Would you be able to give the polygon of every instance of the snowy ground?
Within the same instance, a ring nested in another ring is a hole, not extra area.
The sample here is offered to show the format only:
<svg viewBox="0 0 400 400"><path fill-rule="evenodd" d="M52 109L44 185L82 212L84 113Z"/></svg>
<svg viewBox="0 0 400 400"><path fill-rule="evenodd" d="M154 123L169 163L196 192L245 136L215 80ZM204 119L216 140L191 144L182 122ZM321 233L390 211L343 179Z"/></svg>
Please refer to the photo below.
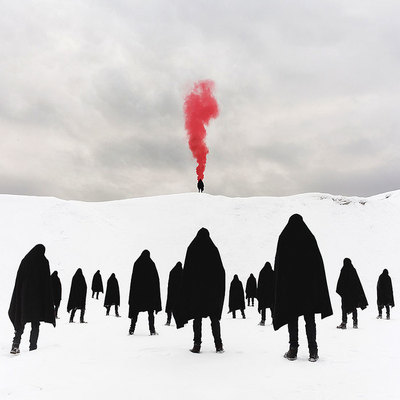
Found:
<svg viewBox="0 0 400 400"><path fill-rule="evenodd" d="M398 377L400 320L394 307L391 321L376 320L376 281L383 268L388 268L393 281L396 301L400 278L399 266L400 256L400 191L364 199L318 194L308 194L282 198L228 198L196 193L100 203L67 202L56 199L0 195L0 237L2 264L0 271L0 399L53 399L90 398L105 399L110 397L144 399L240 399L247 396L276 399L398 399L400 394ZM274 333L271 325L260 327L256 307L245 310L249 318L232 320L225 312L221 323L225 354L215 354L208 320L204 321L202 354L196 355L188 351L192 344L191 325L182 330L164 326L166 315L162 312L155 317L159 336L149 337L146 314L140 314L135 336L128 336L127 299L132 265L143 249L149 249L159 271L164 305L169 270L179 261L183 261L186 249L200 227L207 227L220 252L227 273L227 287L236 272L244 283L251 272L256 276L266 261L273 263L278 236L293 212L300 213L317 238L324 260L335 315L317 323L320 361L309 364L304 328L301 322L299 359L292 363L281 357L288 347L288 335L285 327ZM63 285L63 296L57 328L42 323L37 352L28 352L29 325L23 337L20 356L9 355L13 331L7 312L17 269L21 258L37 243L45 244L52 271L57 269ZM97 268L101 270L104 283L112 272L116 273L121 289L121 318L106 317L102 297L97 301L88 297L86 318L89 324L69 324L66 303L72 276L78 267L82 268L88 284ZM335 293L335 287L344 256L351 258L363 284L370 306L359 314L359 330L338 331L335 327L340 321L340 299Z"/></svg>

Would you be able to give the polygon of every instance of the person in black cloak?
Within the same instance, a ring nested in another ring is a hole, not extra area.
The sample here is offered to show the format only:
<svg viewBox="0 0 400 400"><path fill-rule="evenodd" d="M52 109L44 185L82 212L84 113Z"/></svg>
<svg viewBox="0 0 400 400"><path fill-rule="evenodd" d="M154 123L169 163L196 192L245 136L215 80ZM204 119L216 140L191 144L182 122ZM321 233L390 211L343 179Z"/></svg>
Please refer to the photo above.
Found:
<svg viewBox="0 0 400 400"><path fill-rule="evenodd" d="M50 274L49 263L45 255L45 248L42 244L38 244L31 249L21 261L17 274L8 314L15 330L11 351L11 354L18 354L22 335L24 331L25 324L31 322L30 342L29 351L36 350L39 333L40 322L51 323L54 327L56 326Z"/></svg>
<svg viewBox="0 0 400 400"><path fill-rule="evenodd" d="M258 312L261 313L261 320L259 324L261 326L265 326L266 318L266 309L269 308L271 312L271 318L273 315L274 293L274 272L270 263L266 261L266 263L259 273L257 289L258 308Z"/></svg>
<svg viewBox="0 0 400 400"><path fill-rule="evenodd" d="M390 320L390 307L395 307L394 300L392 282L387 269L384 269L382 273L379 277L377 285L377 295L378 315L377 319L382 319L382 311L385 306L386 309L386 319Z"/></svg>
<svg viewBox="0 0 400 400"><path fill-rule="evenodd" d="M245 305L244 292L242 282L239 280L238 275L235 274L230 286L229 297L229 311L228 313L232 312L232 316L235 320L236 316L236 310L240 310L244 320L246 318L244 313Z"/></svg>
<svg viewBox="0 0 400 400"><path fill-rule="evenodd" d="M198 190L199 192L203 192L204 190L204 184L202 180L200 179L199 178L197 185Z"/></svg>
<svg viewBox="0 0 400 400"><path fill-rule="evenodd" d="M80 318L80 323L85 323L84 319L86 302L87 289L87 285L84 277L81 268L78 268L72 279L69 297L67 307L67 312L71 312L69 322L72 323L75 315L76 310L81 309Z"/></svg>
<svg viewBox="0 0 400 400"><path fill-rule="evenodd" d="M171 270L169 274L167 297L166 307L167 319L166 326L170 326L173 311L176 307L177 302L177 298L181 282L182 274L182 263L178 262Z"/></svg>
<svg viewBox="0 0 400 400"><path fill-rule="evenodd" d="M199 353L201 348L202 326L202 318L210 317L211 323L211 327L215 345L216 352L221 353L224 351L221 338L220 323L225 294L225 272L218 249L210 238L209 232L206 228L201 228L187 249L182 275L182 282L176 308L174 314L178 329L183 327L189 320L193 319L194 341L194 347L190 350L194 353Z"/></svg>
<svg viewBox="0 0 400 400"><path fill-rule="evenodd" d="M368 303L361 283L356 270L352 264L351 260L349 258L345 258L343 264L337 284L336 292L341 296L342 320L341 324L336 328L342 329L346 329L347 319L348 314L352 313L353 323L353 328L358 329L358 317L357 308L361 308L363 310L367 307Z"/></svg>
<svg viewBox="0 0 400 400"><path fill-rule="evenodd" d="M297 359L298 345L298 316L304 316L309 350L309 361L318 361L318 349L316 339L316 333L315 314L321 314L321 319L333 315L326 278L323 261L316 239L304 222L302 216L294 213L290 218L286 226L279 237L275 259L275 297L273 313L273 326L276 331L284 325L288 324L290 346L284 357L291 361Z"/></svg>
<svg viewBox="0 0 400 400"><path fill-rule="evenodd" d="M106 314L108 317L110 310L111 306L114 305L115 307L115 313L116 317L120 317L118 310L118 308L120 304L120 294L118 281L116 278L114 273L112 273L107 282L107 284L104 302L104 306L106 309Z"/></svg>
<svg viewBox="0 0 400 400"><path fill-rule="evenodd" d="M55 318L58 319L58 311L60 304L62 293L62 289L61 282L58 276L58 272L54 271L51 275L52 292L54 304L54 308Z"/></svg>
<svg viewBox="0 0 400 400"><path fill-rule="evenodd" d="M148 312L148 318L150 335L157 335L154 324L154 312L158 313L161 309L161 301L159 277L156 266L150 257L150 253L148 250L144 250L134 264L132 273L129 298L129 317L131 321L129 332L130 336L134 334L135 328L139 312Z"/></svg>
<svg viewBox="0 0 400 400"><path fill-rule="evenodd" d="M246 283L246 299L248 300L248 304L247 304L249 307L251 302L251 306L254 306L254 299L257 295L257 284L256 279L253 274L250 274L250 275Z"/></svg>
<svg viewBox="0 0 400 400"><path fill-rule="evenodd" d="M103 293L103 283L102 278L100 272L100 270L98 270L94 275L92 281L91 289L92 291L92 297L93 299L96 294L96 298L97 300L100 292Z"/></svg>

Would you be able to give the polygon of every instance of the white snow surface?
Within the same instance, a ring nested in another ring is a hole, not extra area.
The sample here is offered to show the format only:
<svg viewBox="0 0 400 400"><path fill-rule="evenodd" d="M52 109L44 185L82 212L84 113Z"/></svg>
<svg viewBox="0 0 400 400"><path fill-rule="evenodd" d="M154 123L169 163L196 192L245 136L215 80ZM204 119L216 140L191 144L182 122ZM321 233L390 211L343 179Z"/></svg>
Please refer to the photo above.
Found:
<svg viewBox="0 0 400 400"><path fill-rule="evenodd" d="M284 197L231 198L194 193L98 203L67 201L52 198L0 195L0 239L1 251L0 288L0 399L211 399L399 399L400 319L395 306L390 321L376 319L376 282L384 267L388 269L393 281L395 297L399 287L400 235L400 190L367 198L346 197L315 193ZM260 327L256 305L246 309L247 319L233 319L227 312L228 288L234 274L238 274L244 285L251 272L257 277L266 260L273 264L278 236L293 213L300 213L317 239L324 260L334 315L321 321L317 315L317 336L320 358L316 363L308 363L308 351L303 319L299 320L299 360L291 362L282 357L288 346L287 326L274 332L269 314L266 327ZM181 329L164 326L167 317L163 311L156 316L157 336L149 336L146 313L140 313L135 335L128 337L128 296L132 265L144 249L149 249L160 276L163 307L166 300L168 273L177 261L184 261L187 247L201 227L206 227L220 252L225 269L227 290L221 327L225 353L215 354L209 321L204 320L202 352L194 355L187 350L192 346L192 323ZM37 243L44 243L51 270L58 270L63 287L63 296L56 328L42 322L37 351L28 352L29 323L22 338L20 356L9 355L14 330L7 314L16 274L21 259ZM339 296L334 292L344 257L351 258L363 284L370 306L359 314L359 329L337 330L341 315ZM122 318L106 317L103 305L104 294L97 300L91 298L90 286L93 275L99 268L105 285L110 273L115 273L120 285ZM72 276L80 266L88 284L86 324L69 324L66 307Z"/></svg>

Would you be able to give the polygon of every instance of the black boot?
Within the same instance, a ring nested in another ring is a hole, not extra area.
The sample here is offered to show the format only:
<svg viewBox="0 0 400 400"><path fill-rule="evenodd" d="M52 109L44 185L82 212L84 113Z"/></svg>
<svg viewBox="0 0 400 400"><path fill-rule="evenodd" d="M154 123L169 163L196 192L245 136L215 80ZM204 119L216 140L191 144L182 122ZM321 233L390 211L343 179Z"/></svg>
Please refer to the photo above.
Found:
<svg viewBox="0 0 400 400"><path fill-rule="evenodd" d="M133 335L135 330L135 326L136 324L131 318L131 324L129 330L129 335Z"/></svg>
<svg viewBox="0 0 400 400"><path fill-rule="evenodd" d="M73 309L72 308L70 315L70 317L69 322L71 323L75 322L72 320L74 319L75 311L77 310Z"/></svg>
<svg viewBox="0 0 400 400"><path fill-rule="evenodd" d="M336 327L339 329L346 329L346 323L342 322L341 324Z"/></svg>
<svg viewBox="0 0 400 400"><path fill-rule="evenodd" d="M80 323L86 323L85 319L84 321L85 310L81 310L80 321Z"/></svg>
<svg viewBox="0 0 400 400"><path fill-rule="evenodd" d="M216 353L224 353L224 351L222 343L218 345L216 345Z"/></svg>
<svg viewBox="0 0 400 400"><path fill-rule="evenodd" d="M289 359L287 360L293 361L297 359L297 354L298 348L296 347L290 347L288 351L284 354L284 358Z"/></svg>
<svg viewBox="0 0 400 400"><path fill-rule="evenodd" d="M312 362L316 362L319 358L318 353L318 349L312 349L314 350L310 350L309 355L309 361Z"/></svg>
<svg viewBox="0 0 400 400"><path fill-rule="evenodd" d="M195 343L192 349L189 350L193 353L200 353L201 346L202 345L198 344Z"/></svg>
<svg viewBox="0 0 400 400"><path fill-rule="evenodd" d="M20 353L19 346L18 346L14 344L13 344L11 349L10 354L18 354Z"/></svg>

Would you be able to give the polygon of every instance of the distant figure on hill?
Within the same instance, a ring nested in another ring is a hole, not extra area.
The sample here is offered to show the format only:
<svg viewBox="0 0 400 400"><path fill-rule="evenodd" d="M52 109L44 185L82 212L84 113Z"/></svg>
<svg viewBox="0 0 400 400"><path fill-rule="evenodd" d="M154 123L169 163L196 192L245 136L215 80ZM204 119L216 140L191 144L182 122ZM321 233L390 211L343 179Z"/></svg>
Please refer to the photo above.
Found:
<svg viewBox="0 0 400 400"><path fill-rule="evenodd" d="M54 271L51 275L52 293L53 294L54 308L55 318L58 319L58 310L60 305L62 294L62 289L61 282L58 276L58 272Z"/></svg>
<svg viewBox="0 0 400 400"><path fill-rule="evenodd" d="M258 312L261 313L261 320L259 324L261 326L265 326L266 318L266 309L269 308L271 313L271 319L273 315L274 293L274 272L270 263L266 261L266 263L259 273L257 289L258 308Z"/></svg>
<svg viewBox="0 0 400 400"><path fill-rule="evenodd" d="M386 319L390 319L390 307L395 307L393 293L392 282L387 269L384 269L382 273L379 277L377 285L377 299L378 311L379 313L377 318L380 319L382 318L382 312L384 306L386 309Z"/></svg>
<svg viewBox="0 0 400 400"><path fill-rule="evenodd" d="M110 310L111 306L115 305L115 315L116 317L120 317L118 310L118 308L120 304L120 294L118 281L116 278L114 273L113 272L107 281L107 284L104 302L104 306L106 309L106 314L108 317Z"/></svg>
<svg viewBox="0 0 400 400"><path fill-rule="evenodd" d="M202 180L200 179L199 178L197 185L198 190L199 192L203 192L204 190L204 184Z"/></svg>
<svg viewBox="0 0 400 400"><path fill-rule="evenodd" d="M148 312L148 318L150 335L156 335L154 323L154 312L158 313L161 309L161 302L159 276L155 265L150 257L150 253L148 250L144 250L134 264L132 273L129 298L129 317L131 321L129 332L130 336L134 334L136 324L139 312Z"/></svg>
<svg viewBox="0 0 400 400"><path fill-rule="evenodd" d="M244 313L245 307L245 303L243 286L241 281L239 280L238 275L234 275L234 277L230 285L229 298L229 313L232 312L232 316L235 320L236 316L236 310L240 310L244 320L246 318Z"/></svg>
<svg viewBox="0 0 400 400"><path fill-rule="evenodd" d="M342 312L342 323L336 328L342 329L346 329L347 319L347 314L352 313L353 323L353 328L358 329L358 319L357 308L365 309L368 304L364 291L356 270L352 264L351 260L349 258L345 258L343 264L337 284L336 292L341 296L342 306L341 304Z"/></svg>
<svg viewBox="0 0 400 400"><path fill-rule="evenodd" d="M98 270L94 275L92 281L91 290L92 288L92 297L93 299L96 294L96 298L97 300L100 292L102 293L104 292L103 285L102 276L101 278L100 270Z"/></svg>
<svg viewBox="0 0 400 400"><path fill-rule="evenodd" d="M304 316L309 350L309 361L318 361L318 349L316 339L316 333L315 314L321 314L322 319L332 315L332 309L326 279L323 261L316 239L304 222L302 216L295 214L290 217L286 226L279 237L275 259L275 300L273 314L273 325L275 330L286 324L288 325L290 346L289 351L285 353L284 357L291 361L297 359L298 345L298 316Z"/></svg>
<svg viewBox="0 0 400 400"><path fill-rule="evenodd" d="M39 327L41 321L56 325L55 318L49 264L45 254L45 248L41 243L32 248L22 260L17 273L15 284L8 313L10 319L14 327L15 331L11 350L11 354L17 354L21 352L19 348L24 328L26 323L31 322L30 342L29 351L36 350L39 333Z"/></svg>
<svg viewBox="0 0 400 400"><path fill-rule="evenodd" d="M78 268L72 279L69 297L67 307L67 312L71 312L69 322L72 323L77 309L81 309L80 318L80 323L85 323L84 319L86 304L87 289L87 285L81 269L82 268Z"/></svg>
<svg viewBox="0 0 400 400"><path fill-rule="evenodd" d="M253 274L250 274L250 275L246 283L246 298L248 301L248 306L254 306L254 298L257 297L257 284L256 279Z"/></svg>
<svg viewBox="0 0 400 400"><path fill-rule="evenodd" d="M210 317L211 323L211 327L215 345L216 352L220 353L224 352L221 338L220 323L225 293L225 272L218 249L211 239L207 229L201 228L187 249L182 275L182 283L176 310L174 310L174 316L177 324L177 328L182 328L189 320L193 319L194 340L194 347L190 350L194 353L199 353L201 348L202 338L202 318Z"/></svg>
<svg viewBox="0 0 400 400"><path fill-rule="evenodd" d="M166 309L167 317L167 321L165 325L170 326L172 316L173 312L176 308L181 283L182 275L182 263L178 262L171 270L169 274L168 286L167 295Z"/></svg>

